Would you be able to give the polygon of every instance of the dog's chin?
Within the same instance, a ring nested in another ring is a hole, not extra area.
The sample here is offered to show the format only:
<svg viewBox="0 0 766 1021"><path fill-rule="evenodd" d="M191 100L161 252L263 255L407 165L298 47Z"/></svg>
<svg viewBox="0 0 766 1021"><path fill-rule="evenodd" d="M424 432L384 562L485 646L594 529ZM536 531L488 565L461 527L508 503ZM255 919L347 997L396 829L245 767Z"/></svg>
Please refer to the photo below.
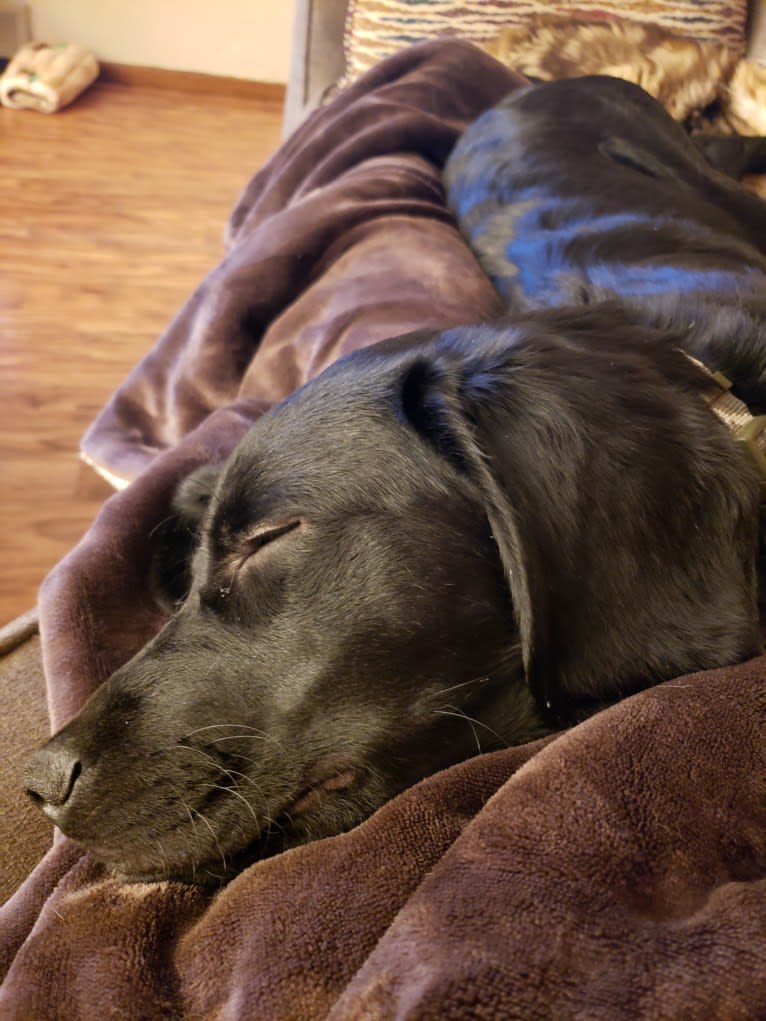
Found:
<svg viewBox="0 0 766 1021"><path fill-rule="evenodd" d="M166 882L176 882L213 887L224 885L250 865L303 843L344 832L360 822L376 808L383 799L374 797L360 782L361 772L354 767L334 764L309 771L295 793L272 817L272 821L256 834L245 848L228 852L223 835L218 835L219 848L216 857L200 860L195 858L191 846L189 859L173 863L121 859L93 850L93 854L117 880L132 884Z"/></svg>
<svg viewBox="0 0 766 1021"><path fill-rule="evenodd" d="M200 862L191 861L174 865L138 867L128 862L118 862L101 861L109 875L120 882L131 885L143 884L176 883L214 889L224 886L257 860L279 852L276 847L269 853L258 840L258 850L249 848L237 854Z"/></svg>

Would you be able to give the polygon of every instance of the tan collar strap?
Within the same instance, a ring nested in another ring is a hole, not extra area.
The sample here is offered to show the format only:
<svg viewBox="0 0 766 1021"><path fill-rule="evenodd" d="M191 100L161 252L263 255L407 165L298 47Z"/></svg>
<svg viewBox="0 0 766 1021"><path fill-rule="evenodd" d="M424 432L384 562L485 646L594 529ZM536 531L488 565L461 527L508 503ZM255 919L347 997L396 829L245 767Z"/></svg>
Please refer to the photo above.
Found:
<svg viewBox="0 0 766 1021"><path fill-rule="evenodd" d="M721 372L712 372L697 359L687 355L693 362L707 373L711 380L711 386L706 395L709 407L729 429L740 447L756 469L760 482L761 502L766 504L766 415L753 416L744 402L739 399L731 392L732 384Z"/></svg>

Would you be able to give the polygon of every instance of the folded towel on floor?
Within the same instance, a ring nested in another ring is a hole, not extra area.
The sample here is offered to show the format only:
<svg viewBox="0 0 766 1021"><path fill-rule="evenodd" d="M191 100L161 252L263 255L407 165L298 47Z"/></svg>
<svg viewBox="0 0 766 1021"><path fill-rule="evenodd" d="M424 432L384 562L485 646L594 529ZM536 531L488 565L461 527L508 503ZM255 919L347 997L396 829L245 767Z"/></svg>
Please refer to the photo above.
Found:
<svg viewBox="0 0 766 1021"><path fill-rule="evenodd" d="M84 48L74 44L62 44L53 46L43 43L30 43L21 48L13 58L0 78L0 101L4 106L17 109L31 109L47 113L53 113L68 105L90 85L99 74L99 66L93 54Z"/></svg>

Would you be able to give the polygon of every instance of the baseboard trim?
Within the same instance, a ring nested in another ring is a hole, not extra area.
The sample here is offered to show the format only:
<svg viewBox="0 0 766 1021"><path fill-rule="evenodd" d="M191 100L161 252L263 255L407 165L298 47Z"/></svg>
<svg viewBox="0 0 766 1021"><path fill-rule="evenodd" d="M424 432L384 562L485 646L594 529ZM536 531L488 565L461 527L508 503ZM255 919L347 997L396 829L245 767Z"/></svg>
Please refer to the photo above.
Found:
<svg viewBox="0 0 766 1021"><path fill-rule="evenodd" d="M261 101L283 103L287 86L281 83L266 82L202 73L107 62L101 62L100 81L109 83L194 93L216 94L237 97L257 99Z"/></svg>

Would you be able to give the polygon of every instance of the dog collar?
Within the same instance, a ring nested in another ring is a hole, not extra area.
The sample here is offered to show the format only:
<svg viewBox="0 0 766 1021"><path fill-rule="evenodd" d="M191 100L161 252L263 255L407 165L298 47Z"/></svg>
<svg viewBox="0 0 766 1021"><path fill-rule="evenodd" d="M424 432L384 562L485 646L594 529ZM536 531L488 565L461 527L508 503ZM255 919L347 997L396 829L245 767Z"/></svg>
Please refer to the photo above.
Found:
<svg viewBox="0 0 766 1021"><path fill-rule="evenodd" d="M710 378L711 384L706 396L709 407L728 428L745 455L754 467L759 477L761 503L766 505L766 415L753 416L745 403L731 393L732 383L723 373L710 371L704 364L694 357L687 355L694 363L705 371Z"/></svg>

